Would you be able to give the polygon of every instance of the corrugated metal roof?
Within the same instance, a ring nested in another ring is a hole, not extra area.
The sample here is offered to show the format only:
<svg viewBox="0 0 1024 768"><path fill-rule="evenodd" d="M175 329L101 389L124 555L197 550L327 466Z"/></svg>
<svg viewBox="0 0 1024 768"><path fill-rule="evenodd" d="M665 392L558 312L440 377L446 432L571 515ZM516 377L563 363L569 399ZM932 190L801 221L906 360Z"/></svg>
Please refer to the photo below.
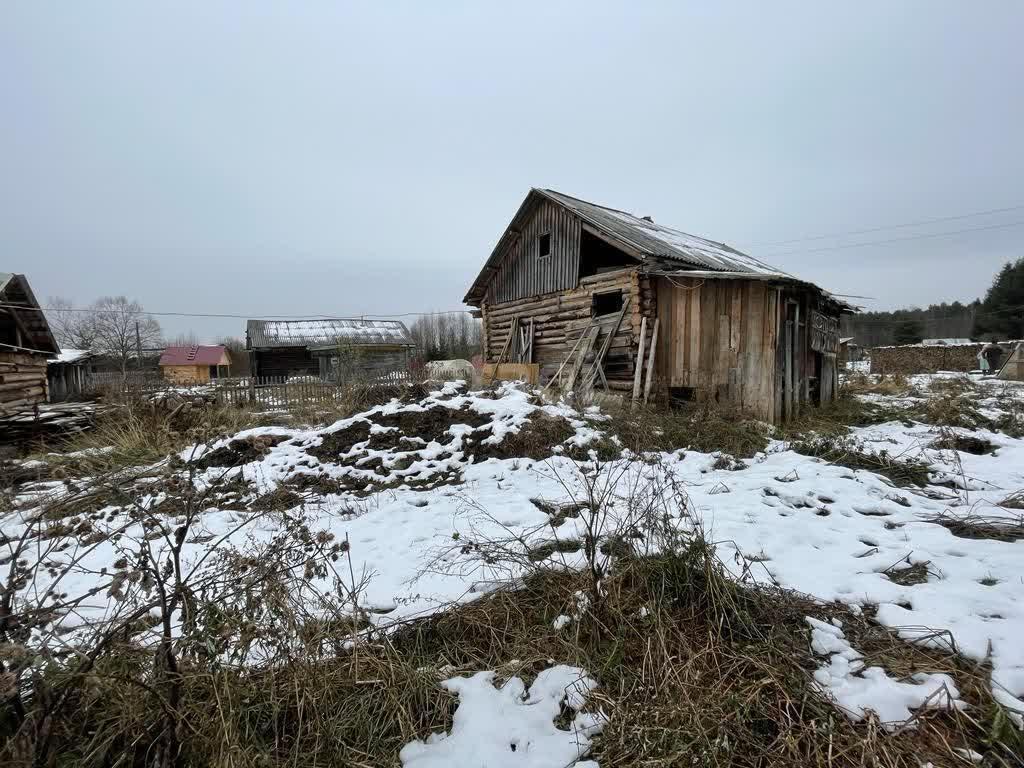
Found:
<svg viewBox="0 0 1024 768"><path fill-rule="evenodd" d="M53 365L74 363L83 361L94 355L90 350L72 349L64 348L56 358L48 360L48 364Z"/></svg>
<svg viewBox="0 0 1024 768"><path fill-rule="evenodd" d="M630 213L589 202L553 190L533 188L529 193L499 241L465 297L466 303L478 305L484 294L488 282L499 267L501 261L540 201L547 199L575 214L588 226L641 261L650 261L664 265L668 261L694 269L714 271L739 276L756 275L787 280L799 280L792 275L725 244L683 232Z"/></svg>
<svg viewBox="0 0 1024 768"><path fill-rule="evenodd" d="M624 241L646 256L668 258L707 269L722 271L792 276L755 258L724 244L680 231L630 213L587 202L549 189L536 190L541 194L570 209L584 220L607 234Z"/></svg>
<svg viewBox="0 0 1024 768"><path fill-rule="evenodd" d="M307 320L261 320L249 319L247 323L247 335L249 348L266 348L299 346L306 347L325 346L343 343L361 346L374 345L390 345L413 346L413 341L404 323L394 320L333 319Z"/></svg>
<svg viewBox="0 0 1024 768"><path fill-rule="evenodd" d="M159 361L159 366L219 365L228 363L222 363L226 357L226 347L222 345L182 345L180 346L171 346L164 349Z"/></svg>

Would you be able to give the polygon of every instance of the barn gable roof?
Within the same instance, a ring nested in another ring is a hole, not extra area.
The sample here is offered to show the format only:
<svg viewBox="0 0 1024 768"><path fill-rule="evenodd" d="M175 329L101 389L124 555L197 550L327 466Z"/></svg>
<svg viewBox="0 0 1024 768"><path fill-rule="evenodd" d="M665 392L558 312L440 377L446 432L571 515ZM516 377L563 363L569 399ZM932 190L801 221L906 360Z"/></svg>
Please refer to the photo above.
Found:
<svg viewBox="0 0 1024 768"><path fill-rule="evenodd" d="M340 342L360 346L414 346L408 328L402 322L394 320L372 320L337 318L333 319L299 320L269 320L251 319L247 321L247 338L249 348L310 347L336 345Z"/></svg>
<svg viewBox="0 0 1024 768"><path fill-rule="evenodd" d="M546 199L572 212L588 225L640 261L670 262L694 269L726 273L738 273L774 277L794 281L794 276L727 245L665 226L627 212L592 203L549 189L532 188L465 297L465 303L478 304L482 299L491 276L498 268L508 248L539 203Z"/></svg>
<svg viewBox="0 0 1024 768"><path fill-rule="evenodd" d="M8 311L26 338L22 346L32 351L49 355L58 355L60 349L51 331L45 315L42 311L29 285L25 275L0 272L0 312Z"/></svg>

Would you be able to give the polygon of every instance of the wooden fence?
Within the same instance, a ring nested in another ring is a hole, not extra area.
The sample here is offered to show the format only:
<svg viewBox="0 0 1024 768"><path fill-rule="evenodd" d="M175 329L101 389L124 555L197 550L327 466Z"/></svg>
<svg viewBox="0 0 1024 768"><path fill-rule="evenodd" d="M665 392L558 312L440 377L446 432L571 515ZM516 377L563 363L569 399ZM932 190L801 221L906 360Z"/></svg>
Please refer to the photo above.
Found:
<svg viewBox="0 0 1024 768"><path fill-rule="evenodd" d="M215 395L218 401L231 405L245 405L254 404L267 409L287 409L291 407L327 403L337 400L351 386L386 386L410 380L410 374L403 370L395 370L370 378L352 379L342 383L324 380L312 375L295 377L277 376L214 379L207 383L192 385L180 385L148 372L131 372L124 378L119 372L90 374L87 393L118 392L140 396L172 391L187 396L191 394L206 396Z"/></svg>
<svg viewBox="0 0 1024 768"><path fill-rule="evenodd" d="M221 402L228 404L245 404L254 403L273 408L287 408L291 406L330 402L338 397L340 389L339 385L311 376L289 378L284 376L272 376L216 380L202 387L203 391L216 393Z"/></svg>

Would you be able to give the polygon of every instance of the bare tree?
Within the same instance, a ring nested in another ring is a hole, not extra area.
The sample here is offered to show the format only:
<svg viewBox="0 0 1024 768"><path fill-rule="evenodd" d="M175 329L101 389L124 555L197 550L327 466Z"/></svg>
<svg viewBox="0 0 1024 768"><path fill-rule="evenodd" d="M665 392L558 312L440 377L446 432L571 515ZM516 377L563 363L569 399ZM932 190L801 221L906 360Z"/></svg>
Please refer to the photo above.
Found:
<svg viewBox="0 0 1024 768"><path fill-rule="evenodd" d="M218 342L227 348L231 357L231 370L233 375L238 376L246 376L250 375L250 360L245 340L239 337L225 336Z"/></svg>
<svg viewBox="0 0 1024 768"><path fill-rule="evenodd" d="M127 374L128 362L139 347L149 347L160 344L161 330L159 323L152 315L146 314L141 304L137 301L128 299L124 296L101 298L94 303L88 316L95 333L95 350L109 355L119 360L122 376Z"/></svg>
<svg viewBox="0 0 1024 768"><path fill-rule="evenodd" d="M443 359L469 359L480 353L482 337L481 323L468 314L459 312L421 315L411 326L410 332L424 361Z"/></svg>
<svg viewBox="0 0 1024 768"><path fill-rule="evenodd" d="M71 301L63 297L51 297L47 301L46 319L60 346L64 348L90 350L94 348L96 339L94 326L91 312L83 309L76 309Z"/></svg>

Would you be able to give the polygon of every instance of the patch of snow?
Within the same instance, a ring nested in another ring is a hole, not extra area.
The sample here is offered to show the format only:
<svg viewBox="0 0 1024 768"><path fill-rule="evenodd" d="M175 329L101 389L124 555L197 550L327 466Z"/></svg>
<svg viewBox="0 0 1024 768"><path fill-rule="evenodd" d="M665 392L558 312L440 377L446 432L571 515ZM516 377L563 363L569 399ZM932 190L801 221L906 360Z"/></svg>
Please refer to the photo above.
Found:
<svg viewBox="0 0 1024 768"><path fill-rule="evenodd" d="M841 629L811 617L805 617L812 629L812 649L816 655L828 657L828 664L819 668L814 674L815 683L821 692L833 701L854 723L863 720L869 711L874 712L887 729L896 730L913 717L913 711L922 708L962 708L966 705L959 699L960 693L949 676L942 674L916 674L911 682L903 682L892 678L880 667L864 667L861 654L850 645Z"/></svg>
<svg viewBox="0 0 1024 768"><path fill-rule="evenodd" d="M479 672L471 677L455 677L442 682L442 686L459 697L451 732L433 734L425 741L414 741L402 748L400 758L404 768L448 768L452 766L485 766L491 768L597 768L597 763L584 759L589 751L592 737L602 730L605 720L604 715L580 712L597 683L579 668L559 664L542 671L527 692L521 678L513 677L497 688L494 684L495 672ZM564 704L576 713L569 730L560 730L554 723Z"/></svg>

